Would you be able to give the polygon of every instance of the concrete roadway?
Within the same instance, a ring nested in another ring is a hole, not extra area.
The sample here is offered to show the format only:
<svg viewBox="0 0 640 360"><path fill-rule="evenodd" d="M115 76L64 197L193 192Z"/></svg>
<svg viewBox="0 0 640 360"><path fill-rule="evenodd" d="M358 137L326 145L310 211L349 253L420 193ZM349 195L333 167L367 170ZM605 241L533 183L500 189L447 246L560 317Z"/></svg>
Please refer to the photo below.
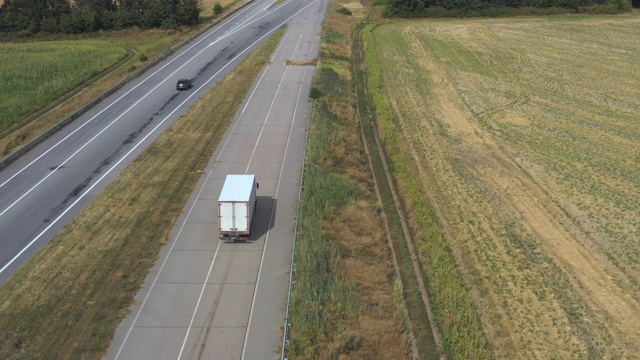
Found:
<svg viewBox="0 0 640 360"><path fill-rule="evenodd" d="M299 191L310 104L308 97L315 66L286 66L286 60L309 60L318 57L319 35L327 4L325 0L318 0L289 22L286 34L272 58L272 62L263 71L210 163L167 244L138 295L129 316L120 324L106 359L271 359L280 357L291 260L295 214ZM244 243L224 243L217 238L217 200L226 174L256 174L259 183L258 202L251 241Z"/></svg>
<svg viewBox="0 0 640 360"><path fill-rule="evenodd" d="M163 131L167 129L185 110L273 32L294 18L298 18L319 0L290 0L273 9L269 9L275 0L256 0L251 3L156 66L117 91L50 138L43 142L0 172L0 286L52 238L71 219L100 192ZM188 91L177 91L175 86L178 78L191 78L195 87Z"/></svg>

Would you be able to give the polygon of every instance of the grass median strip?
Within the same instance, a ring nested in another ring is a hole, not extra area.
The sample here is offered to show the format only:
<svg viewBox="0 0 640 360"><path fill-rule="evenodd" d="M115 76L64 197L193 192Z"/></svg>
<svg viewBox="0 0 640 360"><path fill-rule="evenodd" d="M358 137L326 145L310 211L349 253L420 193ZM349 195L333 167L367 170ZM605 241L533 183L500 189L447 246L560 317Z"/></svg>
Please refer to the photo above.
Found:
<svg viewBox="0 0 640 360"><path fill-rule="evenodd" d="M254 80L268 60L284 31L281 30L270 38L220 82L142 154L110 185L54 238L44 249L37 254L8 282L0 290L0 359L34 358L63 359L91 359L103 356L119 323L126 315L135 295L156 258L160 249L166 242L174 224L215 149Z"/></svg>

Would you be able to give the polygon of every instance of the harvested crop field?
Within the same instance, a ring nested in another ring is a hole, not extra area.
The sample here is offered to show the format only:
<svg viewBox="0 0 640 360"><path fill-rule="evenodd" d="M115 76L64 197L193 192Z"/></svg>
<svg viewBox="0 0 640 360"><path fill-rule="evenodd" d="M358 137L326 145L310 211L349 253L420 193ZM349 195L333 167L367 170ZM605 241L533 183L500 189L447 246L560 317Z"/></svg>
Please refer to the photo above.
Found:
<svg viewBox="0 0 640 360"><path fill-rule="evenodd" d="M479 20L414 21L380 25L366 34L369 77L381 76L380 86L370 86L370 91L382 93L386 105L377 103L380 130L386 141L398 145L389 149L397 172L398 184L410 209L422 201L429 202L479 316L492 356L499 358L631 358L640 355L640 168L640 67L636 64L640 50L640 15L576 16ZM428 273L432 261L427 250L433 240L425 229L424 217L413 214L412 225L422 247L421 255ZM438 295L444 285L430 278L435 309L444 308ZM456 326L447 314L437 314L441 328ZM448 353L460 353L444 330ZM389 113L379 111L388 105Z"/></svg>

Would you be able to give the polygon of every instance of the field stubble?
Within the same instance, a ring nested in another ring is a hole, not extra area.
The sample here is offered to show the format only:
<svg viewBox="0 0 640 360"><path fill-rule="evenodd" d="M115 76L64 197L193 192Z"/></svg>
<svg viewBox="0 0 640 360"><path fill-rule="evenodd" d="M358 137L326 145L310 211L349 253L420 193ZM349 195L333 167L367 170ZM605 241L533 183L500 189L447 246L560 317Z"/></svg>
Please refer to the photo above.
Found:
<svg viewBox="0 0 640 360"><path fill-rule="evenodd" d="M615 17L561 17L497 20L408 22L379 26L372 32L380 58L384 60L381 68L387 100L393 110L394 125L381 124L381 131L403 140L397 156L402 156L418 176L436 213L472 296L494 355L500 358L632 357L640 352L637 340L640 336L640 232L640 131L638 113L640 106L640 70L633 65L640 50L640 17L634 14ZM419 234L422 220L414 217L413 226Z"/></svg>

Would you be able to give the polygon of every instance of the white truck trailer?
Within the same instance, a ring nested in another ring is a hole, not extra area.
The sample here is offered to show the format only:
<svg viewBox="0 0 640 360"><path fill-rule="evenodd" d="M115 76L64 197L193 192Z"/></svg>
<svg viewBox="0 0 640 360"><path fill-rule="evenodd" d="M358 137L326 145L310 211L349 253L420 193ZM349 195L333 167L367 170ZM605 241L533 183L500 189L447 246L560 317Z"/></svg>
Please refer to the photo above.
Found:
<svg viewBox="0 0 640 360"><path fill-rule="evenodd" d="M254 175L227 175L221 192L218 201L219 214L218 221L220 236L220 240L229 241L244 241L248 240L251 234L251 225L257 202L256 195L256 190L258 186Z"/></svg>

